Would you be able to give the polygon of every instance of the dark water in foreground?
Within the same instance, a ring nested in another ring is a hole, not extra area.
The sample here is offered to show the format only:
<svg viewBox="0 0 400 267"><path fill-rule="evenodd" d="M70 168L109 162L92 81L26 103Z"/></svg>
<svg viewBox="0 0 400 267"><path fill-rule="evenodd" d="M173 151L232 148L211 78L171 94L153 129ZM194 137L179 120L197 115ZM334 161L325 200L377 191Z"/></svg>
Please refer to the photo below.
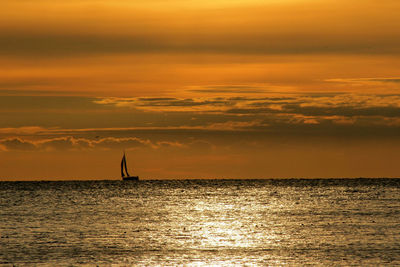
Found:
<svg viewBox="0 0 400 267"><path fill-rule="evenodd" d="M355 179L351 180L204 180L123 182L119 181L33 182L0 182L0 264L64 266L86 264L111 265L236 265L333 265L400 265L400 179Z"/></svg>

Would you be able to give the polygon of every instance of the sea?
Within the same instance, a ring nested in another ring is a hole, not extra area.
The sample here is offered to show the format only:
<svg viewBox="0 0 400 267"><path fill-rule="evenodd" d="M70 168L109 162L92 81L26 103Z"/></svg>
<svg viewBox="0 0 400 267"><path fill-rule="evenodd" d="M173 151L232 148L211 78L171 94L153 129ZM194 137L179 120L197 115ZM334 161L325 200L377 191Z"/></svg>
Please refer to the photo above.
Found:
<svg viewBox="0 0 400 267"><path fill-rule="evenodd" d="M123 181L74 181L0 182L0 265L5 266L302 266L400 266L400 179L364 179L280 179L258 180L173 180Z"/></svg>

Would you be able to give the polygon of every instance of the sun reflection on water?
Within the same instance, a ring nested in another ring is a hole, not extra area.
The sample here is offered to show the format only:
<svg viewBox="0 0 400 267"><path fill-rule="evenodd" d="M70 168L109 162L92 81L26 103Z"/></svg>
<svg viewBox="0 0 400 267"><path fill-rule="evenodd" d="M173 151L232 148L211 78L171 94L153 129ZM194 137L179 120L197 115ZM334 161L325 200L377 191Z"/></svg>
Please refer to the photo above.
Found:
<svg viewBox="0 0 400 267"><path fill-rule="evenodd" d="M256 205L249 205L239 199L233 203L229 203L221 202L217 199L209 199L209 201L199 200L194 203L193 208L196 213L191 216L191 220L196 221L196 217L200 219L196 225L196 228L192 229L191 233L194 238L201 241L201 248L222 248L237 249L242 248L249 249L259 247L260 243L267 244L275 243L279 238L273 228L268 228L265 226L269 225L268 217L270 217L271 205L262 205L262 209ZM253 218L258 208L260 212L258 217L262 216L266 219L263 224L259 223L259 218ZM258 224L254 221L257 220Z"/></svg>

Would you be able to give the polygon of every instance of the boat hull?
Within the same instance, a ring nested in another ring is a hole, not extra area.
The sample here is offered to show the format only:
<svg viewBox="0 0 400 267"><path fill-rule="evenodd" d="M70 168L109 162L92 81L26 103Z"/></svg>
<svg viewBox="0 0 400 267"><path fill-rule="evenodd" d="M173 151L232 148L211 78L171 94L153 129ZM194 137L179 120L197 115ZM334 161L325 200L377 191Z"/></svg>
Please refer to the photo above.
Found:
<svg viewBox="0 0 400 267"><path fill-rule="evenodd" d="M137 176L130 176L126 177L122 177L123 180L126 181L138 181L139 179L139 177Z"/></svg>

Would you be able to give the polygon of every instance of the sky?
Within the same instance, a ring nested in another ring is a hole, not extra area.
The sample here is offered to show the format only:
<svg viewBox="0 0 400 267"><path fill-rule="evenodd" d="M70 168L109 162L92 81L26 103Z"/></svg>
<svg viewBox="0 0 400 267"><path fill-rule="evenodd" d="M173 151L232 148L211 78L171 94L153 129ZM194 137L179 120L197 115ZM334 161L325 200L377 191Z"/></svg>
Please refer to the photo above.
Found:
<svg viewBox="0 0 400 267"><path fill-rule="evenodd" d="M400 177L400 16L400 2L396 0L229 0L159 0L137 1L74 0L64 1L36 0L2 0L0 18L0 180L116 179L120 179L120 161L125 149L130 173L146 179L225 178L265 178Z"/></svg>

